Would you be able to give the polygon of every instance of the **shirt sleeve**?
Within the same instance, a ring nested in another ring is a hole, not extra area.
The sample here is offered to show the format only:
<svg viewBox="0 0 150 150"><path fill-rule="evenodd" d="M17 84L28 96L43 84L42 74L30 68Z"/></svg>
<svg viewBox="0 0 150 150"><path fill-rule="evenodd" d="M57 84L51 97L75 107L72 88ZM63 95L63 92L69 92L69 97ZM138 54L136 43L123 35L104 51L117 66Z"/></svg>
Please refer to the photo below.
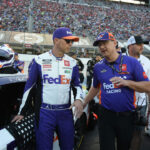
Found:
<svg viewBox="0 0 150 150"><path fill-rule="evenodd" d="M26 106L28 102L28 97L31 90L35 84L37 80L38 76L38 65L35 60L34 60L31 66L27 81L25 87L23 96L21 105L19 111L18 115L19 114L24 114L24 110L26 109Z"/></svg>
<svg viewBox="0 0 150 150"><path fill-rule="evenodd" d="M96 74L97 71L96 66L95 64L94 68L93 72L94 70L93 77L93 87L96 88L98 87L100 83L99 82L97 76L97 72Z"/></svg>

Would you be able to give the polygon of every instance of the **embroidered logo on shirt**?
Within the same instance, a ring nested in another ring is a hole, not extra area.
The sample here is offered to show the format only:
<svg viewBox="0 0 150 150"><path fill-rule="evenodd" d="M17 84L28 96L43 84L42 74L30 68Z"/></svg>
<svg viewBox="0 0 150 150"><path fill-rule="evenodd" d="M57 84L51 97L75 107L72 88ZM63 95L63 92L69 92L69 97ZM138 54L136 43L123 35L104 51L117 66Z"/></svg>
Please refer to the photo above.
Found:
<svg viewBox="0 0 150 150"><path fill-rule="evenodd" d="M103 73L104 73L108 70L104 69L100 72Z"/></svg>
<svg viewBox="0 0 150 150"><path fill-rule="evenodd" d="M69 74L71 71L69 70L65 70L65 73Z"/></svg>
<svg viewBox="0 0 150 150"><path fill-rule="evenodd" d="M51 68L53 66L49 64L45 64L44 66L43 64L43 68Z"/></svg>
<svg viewBox="0 0 150 150"><path fill-rule="evenodd" d="M64 60L64 65L66 66L70 66L70 62L66 60Z"/></svg>
<svg viewBox="0 0 150 150"><path fill-rule="evenodd" d="M124 64L122 66L122 71L127 71L127 66L128 65Z"/></svg>
<svg viewBox="0 0 150 150"><path fill-rule="evenodd" d="M52 60L50 59L43 59L42 62L42 64L51 64L52 62Z"/></svg>
<svg viewBox="0 0 150 150"><path fill-rule="evenodd" d="M143 75L144 79L148 78L145 72L143 72Z"/></svg>

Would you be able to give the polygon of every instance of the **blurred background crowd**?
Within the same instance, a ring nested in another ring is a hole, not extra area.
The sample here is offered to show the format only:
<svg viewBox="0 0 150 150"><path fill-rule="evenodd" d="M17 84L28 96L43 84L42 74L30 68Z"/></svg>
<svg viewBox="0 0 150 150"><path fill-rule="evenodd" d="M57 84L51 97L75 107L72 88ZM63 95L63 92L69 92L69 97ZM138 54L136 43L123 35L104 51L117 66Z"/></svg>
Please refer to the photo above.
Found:
<svg viewBox="0 0 150 150"><path fill-rule="evenodd" d="M0 30L5 31L19 31L24 32L47 33L51 33L57 28L61 26L65 26L70 28L76 35L93 39L97 36L100 31L108 31L114 34L118 40L124 40L128 39L131 35L135 34L144 36L145 39L149 39L147 38L150 37L150 8L145 5L141 6L137 5L121 3L107 1L89 0L57 0L53 1L39 0L0 0Z"/></svg>

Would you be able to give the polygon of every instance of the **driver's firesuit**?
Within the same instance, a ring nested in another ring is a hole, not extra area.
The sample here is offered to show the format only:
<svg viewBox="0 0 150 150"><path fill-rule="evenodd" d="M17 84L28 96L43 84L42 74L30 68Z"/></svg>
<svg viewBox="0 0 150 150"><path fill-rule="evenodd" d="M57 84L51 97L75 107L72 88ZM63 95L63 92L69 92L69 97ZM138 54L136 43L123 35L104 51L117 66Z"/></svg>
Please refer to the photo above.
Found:
<svg viewBox="0 0 150 150"><path fill-rule="evenodd" d="M70 104L70 93L71 85L75 85L73 86L76 87L77 91L76 99L82 100L82 91L79 80L79 73L78 68L76 64L76 60L73 59L67 55L64 55L64 57L60 58L55 57L52 53L52 51L50 51L35 57L32 63L27 82L25 88L22 103L20 109L19 114L23 115L25 114L28 102L28 97L32 87L36 84L35 112L36 116L36 145L38 150L47 150L47 146L52 150L53 140L53 135L55 130L58 135L61 150L73 150L74 142L74 125L72 112L69 108Z"/></svg>

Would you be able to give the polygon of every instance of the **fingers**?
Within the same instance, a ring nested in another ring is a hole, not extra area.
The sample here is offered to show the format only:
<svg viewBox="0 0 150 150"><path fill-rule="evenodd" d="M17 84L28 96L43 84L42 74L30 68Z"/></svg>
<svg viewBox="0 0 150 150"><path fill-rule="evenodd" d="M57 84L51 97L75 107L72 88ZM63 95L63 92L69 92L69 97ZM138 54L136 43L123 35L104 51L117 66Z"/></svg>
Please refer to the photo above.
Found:
<svg viewBox="0 0 150 150"><path fill-rule="evenodd" d="M83 109L83 105L81 101L80 100L76 100L70 107L69 109L73 109L71 108L75 109L73 111L73 115L77 118L78 118L82 115Z"/></svg>
<svg viewBox="0 0 150 150"><path fill-rule="evenodd" d="M16 115L18 116L15 116L11 122L17 122L21 121L24 117L20 115Z"/></svg>
<svg viewBox="0 0 150 150"><path fill-rule="evenodd" d="M71 109L76 105L74 103L68 108Z"/></svg>
<svg viewBox="0 0 150 150"><path fill-rule="evenodd" d="M114 77L109 80L114 84L119 85L120 85L120 84L122 80L120 77Z"/></svg>

